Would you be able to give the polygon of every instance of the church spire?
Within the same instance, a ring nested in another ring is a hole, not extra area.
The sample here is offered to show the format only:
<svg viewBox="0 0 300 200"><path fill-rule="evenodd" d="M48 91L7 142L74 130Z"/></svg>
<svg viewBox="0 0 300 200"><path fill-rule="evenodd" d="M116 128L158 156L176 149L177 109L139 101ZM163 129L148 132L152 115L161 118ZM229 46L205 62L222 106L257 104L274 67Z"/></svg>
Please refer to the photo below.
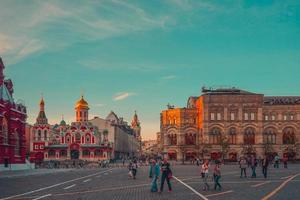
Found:
<svg viewBox="0 0 300 200"><path fill-rule="evenodd" d="M45 104L43 96L42 95L40 102L40 109L36 122L38 124L47 124L48 122L45 112Z"/></svg>

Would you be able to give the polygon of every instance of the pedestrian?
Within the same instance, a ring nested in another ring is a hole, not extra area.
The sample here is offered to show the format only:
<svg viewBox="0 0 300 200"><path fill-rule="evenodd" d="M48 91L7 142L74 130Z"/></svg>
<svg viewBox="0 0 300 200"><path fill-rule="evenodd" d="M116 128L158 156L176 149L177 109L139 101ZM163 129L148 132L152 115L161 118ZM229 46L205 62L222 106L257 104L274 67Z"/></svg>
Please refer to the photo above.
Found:
<svg viewBox="0 0 300 200"><path fill-rule="evenodd" d="M131 177L133 177L132 168L133 164L131 160L128 165L128 169L129 171L128 175Z"/></svg>
<svg viewBox="0 0 300 200"><path fill-rule="evenodd" d="M251 166L252 174L251 178L256 178L256 173L257 161L254 155L251 155Z"/></svg>
<svg viewBox="0 0 300 200"><path fill-rule="evenodd" d="M166 159L165 157L161 165L161 169L162 175L161 179L160 192L164 191L163 190L165 180L166 181L168 186L169 192L173 191L172 190L172 189L171 185L170 180L172 177L172 172L170 167L170 163L167 161L167 157Z"/></svg>
<svg viewBox="0 0 300 200"><path fill-rule="evenodd" d="M288 168L288 165L287 167L288 163L288 157L286 156L284 156L283 159L284 168Z"/></svg>
<svg viewBox="0 0 300 200"><path fill-rule="evenodd" d="M201 167L201 175L203 182L204 186L203 184L203 191L209 190L208 178L209 174L209 161L207 160L205 160Z"/></svg>
<svg viewBox="0 0 300 200"><path fill-rule="evenodd" d="M247 165L247 161L243 155L240 159L239 163L240 167L240 177L241 179L244 172L244 177L246 178L247 177L246 172Z"/></svg>
<svg viewBox="0 0 300 200"><path fill-rule="evenodd" d="M221 177L221 171L220 167L221 163L218 161L217 161L215 166L214 169L214 175L213 173L214 177L214 188L216 191L218 186L220 191L222 188L219 182L219 181Z"/></svg>
<svg viewBox="0 0 300 200"><path fill-rule="evenodd" d="M136 177L138 165L136 160L134 160L132 164L132 167L131 167L133 179L136 179Z"/></svg>
<svg viewBox="0 0 300 200"><path fill-rule="evenodd" d="M274 159L274 168L279 168L279 162L280 158L279 157L277 153Z"/></svg>
<svg viewBox="0 0 300 200"><path fill-rule="evenodd" d="M156 160L153 159L151 162L150 167L149 178L151 178L151 192L156 192L158 191L157 182L158 179L160 174L160 169L159 165L156 161Z"/></svg>
<svg viewBox="0 0 300 200"><path fill-rule="evenodd" d="M264 156L263 160L262 161L262 172L264 176L264 178L267 178L267 171L269 163L269 161L267 157L268 156Z"/></svg>

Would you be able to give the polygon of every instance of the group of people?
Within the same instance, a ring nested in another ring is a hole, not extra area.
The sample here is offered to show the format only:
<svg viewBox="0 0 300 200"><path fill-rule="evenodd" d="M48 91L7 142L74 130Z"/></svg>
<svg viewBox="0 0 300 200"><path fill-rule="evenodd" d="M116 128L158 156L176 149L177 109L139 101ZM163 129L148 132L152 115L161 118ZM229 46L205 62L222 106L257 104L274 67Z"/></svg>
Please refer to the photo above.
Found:
<svg viewBox="0 0 300 200"><path fill-rule="evenodd" d="M209 171L210 167L209 162L209 160L204 160L203 164L201 166L201 177L203 181L203 191L208 191L210 188L209 183L208 185ZM220 190L222 189L221 183L220 185L221 173L221 162L217 160L216 159L215 164L213 169L213 173L214 189L217 190L217 189Z"/></svg>
<svg viewBox="0 0 300 200"><path fill-rule="evenodd" d="M269 162L267 158L268 157L264 157L261 161L256 159L254 155L250 155L252 156L247 159L246 157L242 156L239 160L240 173L240 177L241 179L244 175L245 179L247 176L247 172L246 172L247 167L251 167L252 175L251 173L251 178L256 178L256 169L259 163L261 164L262 168L262 172L265 178L267 178L267 171L269 163Z"/></svg>
<svg viewBox="0 0 300 200"><path fill-rule="evenodd" d="M171 192L172 190L171 182L170 181L172 177L172 172L170 164L165 157L162 163L157 162L154 158L151 162L150 168L149 171L149 178L151 178L151 192L162 192L164 188L164 183L167 182L168 187L168 191ZM161 173L160 189L158 190L157 180L158 180L160 175Z"/></svg>
<svg viewBox="0 0 300 200"><path fill-rule="evenodd" d="M250 167L251 169L251 178L256 178L256 169L258 165L260 165L262 170L262 175L263 173L264 178L267 178L268 173L268 167L270 163L269 157L265 156L262 159L260 158L257 159L254 155L251 155L251 156L247 158L243 156L239 159L240 173L240 178L242 178L244 176L246 179L247 175L246 169ZM274 158L274 168L279 168L280 157L277 154ZM287 164L288 158L284 156L282 160L284 164L284 168L287 168Z"/></svg>

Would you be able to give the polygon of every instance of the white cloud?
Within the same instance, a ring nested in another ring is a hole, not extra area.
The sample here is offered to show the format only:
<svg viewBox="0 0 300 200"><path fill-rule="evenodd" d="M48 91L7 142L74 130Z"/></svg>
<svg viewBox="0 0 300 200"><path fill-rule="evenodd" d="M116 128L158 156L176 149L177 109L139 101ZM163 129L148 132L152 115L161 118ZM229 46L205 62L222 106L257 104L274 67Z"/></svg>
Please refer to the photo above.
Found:
<svg viewBox="0 0 300 200"><path fill-rule="evenodd" d="M135 95L135 93L125 92L121 92L116 94L115 95L113 98L114 101L118 101L123 100L131 96Z"/></svg>
<svg viewBox="0 0 300 200"><path fill-rule="evenodd" d="M160 79L167 80L175 79L178 77L174 75L167 75L169 76L165 76Z"/></svg>
<svg viewBox="0 0 300 200"><path fill-rule="evenodd" d="M104 104L98 103L93 105L93 106L98 107L102 107L106 105Z"/></svg>

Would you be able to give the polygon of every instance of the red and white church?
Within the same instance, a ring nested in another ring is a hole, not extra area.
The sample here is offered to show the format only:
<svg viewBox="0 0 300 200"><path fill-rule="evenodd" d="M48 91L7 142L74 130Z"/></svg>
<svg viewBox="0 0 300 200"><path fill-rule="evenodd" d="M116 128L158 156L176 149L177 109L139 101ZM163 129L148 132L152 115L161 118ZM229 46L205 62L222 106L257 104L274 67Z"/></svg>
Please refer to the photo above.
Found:
<svg viewBox="0 0 300 200"><path fill-rule="evenodd" d="M26 113L26 108L23 104L15 102L13 98L13 84L11 79L4 79L4 75L3 71L5 67L1 58L0 59L0 170L8 170L27 169L29 164L26 164L26 146L25 130L27 114Z"/></svg>
<svg viewBox="0 0 300 200"><path fill-rule="evenodd" d="M30 135L30 158L31 162L39 163L43 161L56 160L69 160L80 159L90 161L94 161L110 159L112 148L110 144L105 139L105 135L99 132L98 128L88 121L88 114L89 106L82 96L80 100L76 103L75 107L76 121L67 126L66 122L62 119L61 124L51 125L49 124L45 113L45 103L43 97L40 102L40 111L37 118Z"/></svg>

